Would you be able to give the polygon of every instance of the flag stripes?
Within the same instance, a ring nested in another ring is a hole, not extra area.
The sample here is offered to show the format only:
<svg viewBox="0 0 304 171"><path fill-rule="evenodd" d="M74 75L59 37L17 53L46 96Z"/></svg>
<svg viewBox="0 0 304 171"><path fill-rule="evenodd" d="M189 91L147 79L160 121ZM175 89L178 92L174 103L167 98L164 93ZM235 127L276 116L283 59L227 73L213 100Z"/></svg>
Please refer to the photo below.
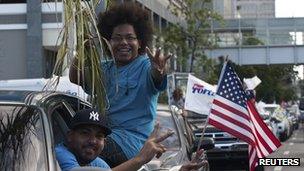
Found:
<svg viewBox="0 0 304 171"><path fill-rule="evenodd" d="M262 154L262 156L257 156L261 158L265 157L271 153L278 148L281 144L279 140L275 137L271 131L272 130L269 130L267 126L262 119L256 109L253 103L249 101L247 103L249 113L256 132L259 144L258 145L266 148L267 151Z"/></svg>
<svg viewBox="0 0 304 171"><path fill-rule="evenodd" d="M258 158L262 158L265 157L277 149L281 144L279 140L272 133L262 119L256 109L253 101L249 100L243 88L240 80L230 64L226 62L222 70L221 77L218 84L218 88L212 104L208 122L212 125L235 136L248 143L249 167L250 171L254 171L257 164Z"/></svg>

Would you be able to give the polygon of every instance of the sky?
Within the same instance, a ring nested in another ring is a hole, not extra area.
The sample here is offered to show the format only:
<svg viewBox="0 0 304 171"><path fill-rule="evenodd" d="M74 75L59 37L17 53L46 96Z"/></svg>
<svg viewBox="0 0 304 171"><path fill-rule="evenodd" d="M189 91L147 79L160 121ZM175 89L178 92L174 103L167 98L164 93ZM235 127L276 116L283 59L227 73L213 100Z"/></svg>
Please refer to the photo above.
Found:
<svg viewBox="0 0 304 171"><path fill-rule="evenodd" d="M276 17L304 17L304 0L276 0L275 2L276 10L275 8L276 13ZM304 79L304 69L303 65L301 65L294 68L299 72L299 75L300 79Z"/></svg>
<svg viewBox="0 0 304 171"><path fill-rule="evenodd" d="M304 5L304 0L275 0L276 12L276 17L304 17L304 9L303 11Z"/></svg>

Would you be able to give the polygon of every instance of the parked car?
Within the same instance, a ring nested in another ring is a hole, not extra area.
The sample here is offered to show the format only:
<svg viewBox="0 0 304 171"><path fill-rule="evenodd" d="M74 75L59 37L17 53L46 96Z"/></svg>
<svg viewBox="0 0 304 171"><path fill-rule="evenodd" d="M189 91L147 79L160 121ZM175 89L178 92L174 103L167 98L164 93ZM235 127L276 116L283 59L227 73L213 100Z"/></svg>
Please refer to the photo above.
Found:
<svg viewBox="0 0 304 171"><path fill-rule="evenodd" d="M272 110L273 109L269 110L270 109L266 110L265 107L266 104L265 103L260 101L256 105L256 107L260 115L263 119L263 120L266 124L268 127L277 138L279 139L280 135L278 128L278 123L281 122L281 121L277 119L277 118L272 115ZM275 108L277 107L276 105Z"/></svg>
<svg viewBox="0 0 304 171"><path fill-rule="evenodd" d="M294 104L287 108L288 113L288 117L291 119L292 123L293 130L295 130L299 128L299 120L300 112L299 108L297 104Z"/></svg>
<svg viewBox="0 0 304 171"><path fill-rule="evenodd" d="M276 104L265 104L264 107L265 110L271 113L272 120L275 120L277 123L277 127L279 135L280 140L283 141L287 140L288 138L292 133L291 122L288 118L287 115L286 110L280 107L280 105Z"/></svg>
<svg viewBox="0 0 304 171"><path fill-rule="evenodd" d="M71 120L77 110L87 108L91 106L88 102L84 101L79 97L68 94L57 92L15 91L17 90L0 90L0 170L10 170L39 171L43 170L54 171L61 170L56 159L54 149L55 144L62 142L69 128ZM170 125L164 125L163 128L167 127L175 130L176 135L167 141L168 153L163 154L162 158L157 162L162 164L158 168L167 168L178 167L182 164L190 159L192 152L191 150L193 143L189 142L182 126L180 116L174 115L168 110L159 110L158 112L161 117L161 121ZM86 168L86 170L103 170L96 168ZM152 160L148 168L154 164L156 160ZM82 170L85 168L74 168ZM166 123L165 119L170 119Z"/></svg>
<svg viewBox="0 0 304 171"><path fill-rule="evenodd" d="M78 108L84 108L91 105L81 100L75 96L52 92L17 91L5 91L1 90L0 94L0 166L1 170L14 170L35 171L46 170L55 171L60 169L54 154L54 145L62 141L69 126L70 120Z"/></svg>
<svg viewBox="0 0 304 171"><path fill-rule="evenodd" d="M198 140L195 140L194 134L189 128L186 121L181 114L179 109L174 107L174 106L170 108L166 105L158 105L157 112L157 122L160 122L161 130L164 131L170 130L174 131L174 135L161 142L166 147L167 151L159 159L155 158L151 161L142 167L139 171L154 171L159 170L166 171L178 171L181 166L185 163L188 163L191 159L194 153L197 149L197 145ZM210 149L214 147L214 143L212 139L205 139L202 144L201 148ZM205 167L203 171L208 171L209 169Z"/></svg>
<svg viewBox="0 0 304 171"><path fill-rule="evenodd" d="M248 162L249 161L248 156L248 144L240 139L235 137L230 134L219 129L211 125L207 125L204 135L204 137L213 138L214 140L214 148L206 151L207 157L210 164L211 170L217 169L214 167L218 167L217 164L219 162L223 164L224 161L229 163L234 162L238 162L238 169L247 169L249 165ZM192 127L194 133L197 138L200 138L202 134L202 130L204 126L206 121L207 115L198 114L194 112L189 112L188 120Z"/></svg>

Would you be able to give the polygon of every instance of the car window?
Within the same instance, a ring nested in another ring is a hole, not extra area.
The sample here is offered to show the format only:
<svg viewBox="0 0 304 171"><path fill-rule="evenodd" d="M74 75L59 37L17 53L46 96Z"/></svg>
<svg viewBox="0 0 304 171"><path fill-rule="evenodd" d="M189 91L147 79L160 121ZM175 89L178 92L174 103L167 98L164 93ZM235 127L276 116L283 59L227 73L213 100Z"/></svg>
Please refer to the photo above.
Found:
<svg viewBox="0 0 304 171"><path fill-rule="evenodd" d="M173 135L169 137L161 143L166 147L166 148L172 150L176 149L176 150L181 148L181 146L178 132L176 126L175 122L171 114L167 111L157 111L157 122L160 123L161 128L160 131L161 132L165 132L169 130L171 130L175 133Z"/></svg>
<svg viewBox="0 0 304 171"><path fill-rule="evenodd" d="M1 170L46 170L46 166L47 162L46 154L45 139L41 116L41 112L38 108L26 106L18 105L0 105L0 166Z"/></svg>
<svg viewBox="0 0 304 171"><path fill-rule="evenodd" d="M53 107L53 110L51 110L51 114L50 114L52 122L52 129L54 137L54 143L57 144L63 142L67 132L69 129L71 120L75 112L74 112L72 108L71 108L68 106L70 105L63 101L59 102Z"/></svg>

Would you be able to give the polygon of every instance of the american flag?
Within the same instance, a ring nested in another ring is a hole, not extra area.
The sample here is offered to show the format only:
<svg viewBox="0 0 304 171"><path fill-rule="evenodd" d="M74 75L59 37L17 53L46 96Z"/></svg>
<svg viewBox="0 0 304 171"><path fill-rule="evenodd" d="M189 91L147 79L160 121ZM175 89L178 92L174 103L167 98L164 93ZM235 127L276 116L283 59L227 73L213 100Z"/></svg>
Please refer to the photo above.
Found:
<svg viewBox="0 0 304 171"><path fill-rule="evenodd" d="M218 88L212 105L208 123L224 131L229 133L234 136L239 138L244 141L248 143L249 147L248 149L249 157L249 165L250 171L254 171L257 164L258 158L263 158L265 157L277 149L281 144L279 140L275 137L271 131L263 121L256 109L254 104L247 96L243 88L242 83L234 70L231 66L229 62L226 62L223 67L218 85Z"/></svg>

